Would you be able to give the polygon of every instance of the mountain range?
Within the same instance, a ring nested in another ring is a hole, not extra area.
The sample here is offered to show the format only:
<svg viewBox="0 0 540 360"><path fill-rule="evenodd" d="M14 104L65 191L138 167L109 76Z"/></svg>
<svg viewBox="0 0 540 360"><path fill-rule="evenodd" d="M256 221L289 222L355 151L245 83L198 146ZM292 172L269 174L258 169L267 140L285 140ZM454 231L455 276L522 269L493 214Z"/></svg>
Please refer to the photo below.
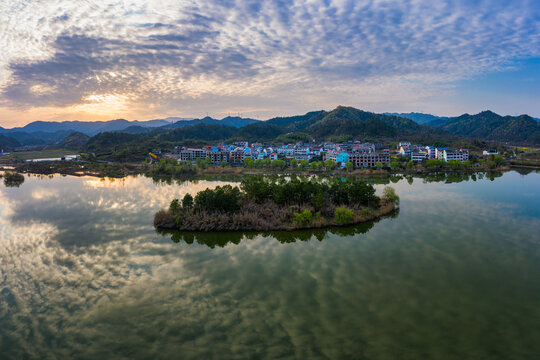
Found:
<svg viewBox="0 0 540 360"><path fill-rule="evenodd" d="M465 114L442 122L435 120L429 123L430 126L450 132L454 134L466 137L494 141L515 143L540 144L540 122L527 115L521 115L517 117L511 116L501 116L491 111L484 111L475 115Z"/></svg>
<svg viewBox="0 0 540 360"><path fill-rule="evenodd" d="M305 141L311 138L321 139L342 140L357 138L373 141L407 140L430 143L446 143L466 138L534 145L540 144L540 122L528 115L514 116L500 116L488 110L475 115L466 114L456 117L439 117L431 114L413 113L390 113L380 114L364 111L350 107L340 106L330 112L322 110L309 112L303 115L284 117L277 117L264 121L249 118L235 117L226 117L220 120L209 117L198 119L173 117L146 121L131 121L119 119L109 121L87 122L77 121L49 122L37 121L18 128L6 129L0 127L0 148L5 149L28 145L80 146L95 137L99 140L102 133L114 133L106 137L118 137L119 141L138 138L142 142L157 145L164 142L169 143L180 141L212 141L232 139L259 140L277 140L283 142Z"/></svg>

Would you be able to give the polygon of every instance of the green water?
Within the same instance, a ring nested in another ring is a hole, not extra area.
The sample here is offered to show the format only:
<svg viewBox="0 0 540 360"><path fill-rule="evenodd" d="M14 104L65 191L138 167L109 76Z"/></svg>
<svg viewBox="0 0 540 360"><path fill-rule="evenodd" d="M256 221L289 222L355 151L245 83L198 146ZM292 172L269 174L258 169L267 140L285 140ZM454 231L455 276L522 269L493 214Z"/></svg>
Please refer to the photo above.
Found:
<svg viewBox="0 0 540 360"><path fill-rule="evenodd" d="M393 185L401 197L401 209L397 214L374 223L328 231L264 234L157 234L152 227L152 215L175 197L222 183L213 181L186 182L181 184L157 184L141 176L112 181L85 177L28 178L19 188L0 185L0 359L48 358L110 359L540 359L540 173L519 174L511 171L502 176L458 182L428 182L418 178L399 181Z"/></svg>

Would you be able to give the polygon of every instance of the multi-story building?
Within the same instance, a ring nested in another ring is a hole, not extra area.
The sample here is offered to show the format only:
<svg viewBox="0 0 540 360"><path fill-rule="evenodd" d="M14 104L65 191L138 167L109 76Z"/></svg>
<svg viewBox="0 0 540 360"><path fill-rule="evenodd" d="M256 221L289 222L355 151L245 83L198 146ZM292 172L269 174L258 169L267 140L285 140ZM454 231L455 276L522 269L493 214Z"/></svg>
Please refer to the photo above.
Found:
<svg viewBox="0 0 540 360"><path fill-rule="evenodd" d="M223 161L227 163L228 163L229 159L229 151L219 149L215 151L210 151L208 152L208 156L214 165L215 164L219 164Z"/></svg>
<svg viewBox="0 0 540 360"><path fill-rule="evenodd" d="M404 157L409 157L411 154L412 150L410 149L410 145L403 145L399 147L399 154Z"/></svg>
<svg viewBox="0 0 540 360"><path fill-rule="evenodd" d="M209 152L205 149L188 148L184 148L180 149L175 148L175 152L180 155L179 158L183 161L194 161L199 158L204 159L209 156L208 155Z"/></svg>
<svg viewBox="0 0 540 360"><path fill-rule="evenodd" d="M428 155L427 159L435 159L436 157L436 148L432 146L425 146L424 148Z"/></svg>
<svg viewBox="0 0 540 360"><path fill-rule="evenodd" d="M429 158L429 154L427 151L423 150L416 150L411 152L411 160L414 162L420 162L425 159L427 159Z"/></svg>
<svg viewBox="0 0 540 360"><path fill-rule="evenodd" d="M388 166L390 163L390 156L389 152L383 151L379 152L355 152L349 153L349 162L352 162L355 167L374 167L377 163L381 163L384 166Z"/></svg>
<svg viewBox="0 0 540 360"><path fill-rule="evenodd" d="M336 163L346 164L349 160L349 153L343 152L342 152L338 154L337 155L334 161L336 161Z"/></svg>
<svg viewBox="0 0 540 360"><path fill-rule="evenodd" d="M440 159L444 156L443 155L444 150L449 150L448 146L443 148L435 148L435 159Z"/></svg>
<svg viewBox="0 0 540 360"><path fill-rule="evenodd" d="M410 147L411 145L411 143L409 142L400 142L397 147L398 147L398 149L402 147Z"/></svg>
<svg viewBox="0 0 540 360"><path fill-rule="evenodd" d="M244 160L245 156L246 153L244 148L235 148L229 152L229 161L233 164L242 164Z"/></svg>
<svg viewBox="0 0 540 360"><path fill-rule="evenodd" d="M469 153L467 149L463 149L453 150L445 149L439 152L439 154L438 159L447 162L450 160L459 161L465 161L469 159Z"/></svg>

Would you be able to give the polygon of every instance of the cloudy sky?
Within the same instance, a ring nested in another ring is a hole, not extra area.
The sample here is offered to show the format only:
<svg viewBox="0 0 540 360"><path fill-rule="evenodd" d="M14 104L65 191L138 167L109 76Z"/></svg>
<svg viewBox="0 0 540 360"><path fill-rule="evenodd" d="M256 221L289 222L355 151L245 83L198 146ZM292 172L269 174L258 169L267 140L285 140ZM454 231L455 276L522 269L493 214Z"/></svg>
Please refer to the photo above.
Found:
<svg viewBox="0 0 540 360"><path fill-rule="evenodd" d="M540 116L540 3L536 0L288 0L155 0L2 0L0 7L0 126L10 127L36 120L104 120L118 117L141 120L171 116L193 117L238 114L264 119L276 115L291 115L319 109L331 109L340 104L378 112L399 112L418 111L446 115L477 112L487 109L503 114Z"/></svg>

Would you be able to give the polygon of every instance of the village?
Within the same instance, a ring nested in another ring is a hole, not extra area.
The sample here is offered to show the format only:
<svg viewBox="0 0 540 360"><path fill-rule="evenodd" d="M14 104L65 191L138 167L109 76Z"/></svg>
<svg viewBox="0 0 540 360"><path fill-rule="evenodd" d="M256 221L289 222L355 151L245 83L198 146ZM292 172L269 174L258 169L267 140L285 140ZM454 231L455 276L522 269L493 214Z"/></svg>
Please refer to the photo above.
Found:
<svg viewBox="0 0 540 360"><path fill-rule="evenodd" d="M338 143L330 142L315 143L314 141L283 145L265 144L258 142L237 141L231 144L223 143L211 146L195 147L176 146L173 152L163 153L159 150L153 150L149 155L149 160L156 161L161 157L174 159L188 163L195 163L204 159L214 165L233 165L268 164L281 159L292 165L305 166L314 161L333 162L339 167L365 168L388 167L394 159L416 163L432 159L441 160L445 162L454 161L464 162L469 160L469 149L452 149L445 147L414 145L409 142L399 142L396 146L391 148L387 145L362 142L358 141L350 141ZM483 155L494 155L498 154L496 150L485 150Z"/></svg>

